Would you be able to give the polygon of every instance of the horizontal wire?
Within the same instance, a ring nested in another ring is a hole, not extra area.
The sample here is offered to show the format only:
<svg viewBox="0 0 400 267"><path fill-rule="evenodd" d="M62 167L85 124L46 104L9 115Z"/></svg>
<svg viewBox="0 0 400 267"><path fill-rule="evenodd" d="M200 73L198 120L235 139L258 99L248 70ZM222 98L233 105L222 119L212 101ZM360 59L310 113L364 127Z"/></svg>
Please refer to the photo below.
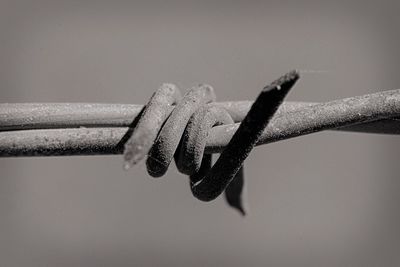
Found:
<svg viewBox="0 0 400 267"><path fill-rule="evenodd" d="M18 104L0 104L0 157L76 155L93 155L122 154L123 146L120 141L128 130L128 126L144 107L140 105L114 104L58 103L22 103ZM325 130L336 130L391 134L400 134L400 89L320 103L294 102L285 102L280 107L265 130L257 145L264 144ZM230 125L225 125L213 127L207 140L206 153L221 152L230 140L240 124L238 123ZM241 122L251 107L252 101L240 101L236 102L220 102L212 104L226 109L235 122Z"/></svg>
<svg viewBox="0 0 400 267"><path fill-rule="evenodd" d="M0 105L0 131L9 130L65 128L88 127L129 127L134 119L139 113L143 109L143 105L127 104L109 104L87 103L4 103ZM246 115L254 101L236 101L234 102L215 102L211 104L223 108L227 111L235 122L241 122ZM283 104L287 111L300 109L316 103L292 102L286 102ZM169 112L174 108L170 105Z"/></svg>

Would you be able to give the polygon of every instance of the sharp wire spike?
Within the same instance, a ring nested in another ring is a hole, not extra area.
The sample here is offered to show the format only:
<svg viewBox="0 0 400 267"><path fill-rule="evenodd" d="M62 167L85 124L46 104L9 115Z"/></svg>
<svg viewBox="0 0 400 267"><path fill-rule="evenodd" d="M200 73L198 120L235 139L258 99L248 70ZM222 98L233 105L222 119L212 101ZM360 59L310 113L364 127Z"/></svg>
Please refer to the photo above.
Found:
<svg viewBox="0 0 400 267"><path fill-rule="evenodd" d="M246 116L241 123L226 147L222 152L218 159L212 167L200 181L192 185L192 191L195 197L204 201L211 201L220 195L226 188L233 179L252 149L258 141L265 128L289 91L299 78L299 74L295 71L291 71L264 88L254 102ZM196 177L197 181L200 178Z"/></svg>
<svg viewBox="0 0 400 267"><path fill-rule="evenodd" d="M246 200L247 195L246 192L247 188L245 183L244 174L244 167L242 166L237 173L234 178L225 190L225 197L228 204L229 205L235 209L238 210L241 215L244 216L246 215L248 209L247 198Z"/></svg>

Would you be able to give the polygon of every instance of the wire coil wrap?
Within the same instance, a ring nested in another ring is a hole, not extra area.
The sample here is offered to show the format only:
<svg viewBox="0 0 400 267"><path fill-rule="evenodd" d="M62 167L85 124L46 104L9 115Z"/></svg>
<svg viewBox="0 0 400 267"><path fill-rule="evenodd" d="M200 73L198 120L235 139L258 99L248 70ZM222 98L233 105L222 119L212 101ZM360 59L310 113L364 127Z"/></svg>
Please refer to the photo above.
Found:
<svg viewBox="0 0 400 267"><path fill-rule="evenodd" d="M149 174L154 177L159 177L165 174L174 157L179 172L189 175L192 193L197 198L204 201L210 201L217 197L229 187L226 191L226 197L229 203L245 213L240 200L244 182L242 166L243 162L259 139L264 129L290 89L300 76L293 70L263 89L226 148L212 167L211 154L204 154L208 134L213 126L229 124L233 125L234 121L226 110L213 104L216 98L213 88L208 85L200 85L191 89L179 100L180 94L179 89L173 84L163 84L153 95L150 100L132 124L129 140L125 143L124 156L126 170L137 163L147 155L147 169ZM175 106L169 114L169 106Z"/></svg>

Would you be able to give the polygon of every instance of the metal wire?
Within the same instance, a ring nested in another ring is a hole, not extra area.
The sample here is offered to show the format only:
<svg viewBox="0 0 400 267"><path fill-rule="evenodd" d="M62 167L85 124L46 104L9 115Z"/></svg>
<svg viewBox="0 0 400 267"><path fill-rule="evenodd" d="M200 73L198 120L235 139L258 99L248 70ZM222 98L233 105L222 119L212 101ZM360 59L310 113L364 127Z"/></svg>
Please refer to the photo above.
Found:
<svg viewBox="0 0 400 267"><path fill-rule="evenodd" d="M109 104L64 104L56 103L44 104L40 103L26 104L0 104L0 157L21 156L90 155L124 153L125 168L128 169L148 155L147 166L149 174L155 177L163 176L174 157L179 171L189 175L192 193L197 198L204 201L213 200L223 192L229 205L245 214L245 207L243 198L244 184L243 163L252 148L256 145L264 144L324 130L337 130L392 134L400 134L400 89L322 103L287 102L282 104L283 99L299 77L297 71L292 71L265 87L255 102L245 101L216 103L213 89L207 85L201 85L193 88L181 98L179 89L171 84L164 84L154 94L145 106ZM211 167L211 153L222 152L215 164Z"/></svg>
<svg viewBox="0 0 400 267"><path fill-rule="evenodd" d="M178 102L178 89L174 85L164 84L153 96L133 124L129 139L124 146L124 156L126 167L130 167L148 154L147 167L149 174L155 177L164 175L175 155L175 159L179 170L190 177L192 193L197 198L204 201L209 201L214 199L222 193L235 178L244 161L258 140L266 126L291 88L299 77L297 72L293 71L283 76L262 90L253 105L214 165L211 167L211 155L203 156L207 134L214 125L232 124L233 120L227 112L221 108L207 104L215 101L215 95L211 86L203 85L193 88ZM165 112L166 107L177 103L170 116ZM232 199L228 195L227 199Z"/></svg>
<svg viewBox="0 0 400 267"><path fill-rule="evenodd" d="M120 143L132 122L144 107L140 105L112 104L92 104L76 103L72 104L50 103L37 103L35 104L0 104L0 157L41 156L56 156L121 154L124 150ZM262 135L257 145L265 144L325 130L352 131L370 133L393 134L400 134L400 89L398 89L321 103L291 102L285 102L281 105ZM222 151L238 128L238 123L231 125L214 126L207 137L205 153L216 153ZM240 101L236 102L217 102L212 104L226 110L235 122L241 122L250 108L252 101ZM168 112L173 110L171 105Z"/></svg>
<svg viewBox="0 0 400 267"><path fill-rule="evenodd" d="M124 146L124 152L125 170L131 167L147 155L147 166L149 174L155 177L164 175L174 157L180 172L187 174L190 178L190 184L193 195L200 200L209 201L214 199L224 192L229 205L237 209L244 215L245 211L242 195L244 188L244 174L242 164L261 136L264 129L283 101L285 96L298 79L299 75L295 70L288 73L264 88L253 104L221 155L213 166L210 154L204 154L207 136L213 126L222 125L231 125L235 122L225 109L212 104L216 98L213 88L208 85L201 85L193 88L180 99L180 90L172 84L164 84L158 89L129 126L129 130L124 135L117 146ZM5 126L9 132L20 132L9 125ZM35 127L35 123L28 117L29 126ZM174 106L171 112L170 106Z"/></svg>

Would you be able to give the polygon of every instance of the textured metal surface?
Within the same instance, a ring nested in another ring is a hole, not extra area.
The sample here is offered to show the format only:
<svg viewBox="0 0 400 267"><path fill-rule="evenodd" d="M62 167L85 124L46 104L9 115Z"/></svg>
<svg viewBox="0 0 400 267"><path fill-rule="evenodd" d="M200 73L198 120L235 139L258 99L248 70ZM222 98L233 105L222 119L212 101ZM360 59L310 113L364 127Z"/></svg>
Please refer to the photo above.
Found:
<svg viewBox="0 0 400 267"><path fill-rule="evenodd" d="M225 148L212 167L212 154L204 154L208 135L212 128L221 125L234 126L234 120L227 110L234 105L228 103L226 109L215 103L216 98L213 88L208 85L200 85L192 88L180 99L181 94L178 88L172 84L163 84L152 96L149 101L132 120L128 129L113 148L109 146L106 148L116 151L123 149L124 159L124 168L128 169L140 161L147 155L147 165L148 173L154 177L163 176L174 158L179 171L190 176L190 188L195 197L204 201L211 201L224 192L227 201L230 206L236 208L242 215L246 214L243 194L244 188L244 180L243 163L260 138L265 128L282 103L284 98L300 76L296 70L288 73L264 88L251 106L243 120ZM15 106L13 108L30 108L34 115L24 116L27 110L13 113L12 107L5 105L5 112L1 117L4 121L1 133L9 134L30 133L37 133L42 128L46 128L56 136L46 136L41 142L39 137L32 140L32 144L40 145L53 143L54 147L50 148L40 147L43 155L51 154L52 149L64 151L61 144L66 144L77 137L72 134L64 140L58 140L57 129L50 128L69 125L68 127L96 126L105 124L102 118L95 119L83 114L76 114L76 110L62 111L58 110L57 104L53 104L54 113L38 104ZM101 153L105 150L94 143L90 143L93 153ZM85 149L85 146L72 145L73 149ZM237 117L238 108L233 110L233 116ZM82 106L80 110L84 109L91 106ZM121 119L115 123L120 126ZM13 143L11 147L15 148L17 144ZM99 117L99 112L94 114ZM103 135L100 129L99 134Z"/></svg>
<svg viewBox="0 0 400 267"><path fill-rule="evenodd" d="M128 169L147 156L147 172L154 177L163 176L174 158L179 171L190 176L190 188L195 197L204 201L211 201L224 192L228 204L244 215L246 210L243 163L254 146L277 141L324 130L335 130L392 134L400 134L400 89L322 103L282 102L287 93L300 76L294 71L283 76L270 85L266 86L255 101L223 102L215 102L216 98L213 88L208 85L200 85L189 90L182 98L179 90L174 84L163 84L152 96L146 105L92 104L79 103L73 104L50 103L46 104L0 104L0 157L27 156L84 155L124 154L124 168ZM222 153L213 166L212 153Z"/></svg>
<svg viewBox="0 0 400 267"><path fill-rule="evenodd" d="M163 84L153 95L150 100L140 113L134 120L131 127L132 132L128 131L126 135L129 139L125 142L122 140L124 144L124 168L128 169L145 157L148 153L153 145L162 126L170 114L170 107L178 102L180 98L180 91L175 85L169 84Z"/></svg>
<svg viewBox="0 0 400 267"><path fill-rule="evenodd" d="M139 113L143 109L143 105L125 104L74 103L4 103L0 105L0 131L11 130L46 129L69 128L87 127L96 128L121 127L129 127L134 119ZM343 130L365 132L395 134L399 132L399 124L398 120L400 117L397 107L393 107L393 112L388 114L382 112L371 119L374 121L363 127L365 121L360 121L357 127L352 124L345 124L347 125L339 130ZM283 113L311 110L311 106L323 107L329 104L334 105L341 105L342 101L353 100L357 101L361 96L324 103L306 102L296 102L288 101L283 103L277 112L277 116ZM217 102L212 104L226 109L235 122L241 122L249 110L253 101L238 101L234 102ZM374 102L374 109L379 108L379 101L382 101L381 105L398 105L400 96L400 89L369 94L362 97L366 98L370 98L370 102ZM380 106L386 110L388 107ZM388 125L382 129L383 124ZM174 108L171 106L169 112ZM374 128L375 122L378 126ZM324 115L322 111L320 115Z"/></svg>
<svg viewBox="0 0 400 267"><path fill-rule="evenodd" d="M0 157L37 156L122 154L123 149L120 142L128 130L128 127L144 106L137 105L97 104L56 104L0 104L0 134ZM390 134L400 134L400 90L393 90L321 103L284 102L280 107L265 130L258 144L264 144L308 134L325 130L335 130ZM232 137L239 124L217 126L212 128L207 139L205 153L221 152ZM225 108L235 122L241 121L251 106L252 101L242 101L238 102L223 102L212 104Z"/></svg>
<svg viewBox="0 0 400 267"><path fill-rule="evenodd" d="M165 174L170 164L174 157L175 152L177 149L186 127L193 114L201 107L215 100L216 97L213 88L207 85L201 85L190 89L178 103L167 120L159 133L158 137L149 153L147 161L147 167L149 174L155 177L159 177Z"/></svg>
<svg viewBox="0 0 400 267"><path fill-rule="evenodd" d="M186 174L191 175L198 172L202 163L206 139L209 131L214 125L229 124L234 123L231 117L224 109L208 105L209 101L215 101L215 95L211 86L203 85L193 88L180 100L180 90L174 85L170 84L163 84L153 95L136 118L125 136L128 140L120 139L124 146L124 168L129 169L149 154L147 161L148 173L155 177L163 176L174 156L179 171ZM225 191L228 204L239 211L243 216L245 213L242 194L244 183L243 171L240 171L229 190ZM211 160L211 155L206 155L205 161ZM169 106L175 105L172 114Z"/></svg>
<svg viewBox="0 0 400 267"><path fill-rule="evenodd" d="M216 98L213 88L208 85L200 85L192 88L180 99L180 92L176 86L169 84L162 85L153 95L140 113L135 119L120 143L124 145L124 154L125 168L127 169L137 163L147 155L147 165L148 173L154 177L163 176L174 158L180 172L189 175L191 188L193 195L200 200L207 201L213 200L225 191L228 204L238 210L244 215L245 211L242 194L244 187L243 162L259 139L264 129L282 102L284 98L299 77L298 72L294 71L283 76L270 85L265 87L252 105L249 111L230 141L213 166L211 154L204 155L207 136L213 126L234 124L233 120L226 110L213 104ZM171 105L175 106L169 115Z"/></svg>

